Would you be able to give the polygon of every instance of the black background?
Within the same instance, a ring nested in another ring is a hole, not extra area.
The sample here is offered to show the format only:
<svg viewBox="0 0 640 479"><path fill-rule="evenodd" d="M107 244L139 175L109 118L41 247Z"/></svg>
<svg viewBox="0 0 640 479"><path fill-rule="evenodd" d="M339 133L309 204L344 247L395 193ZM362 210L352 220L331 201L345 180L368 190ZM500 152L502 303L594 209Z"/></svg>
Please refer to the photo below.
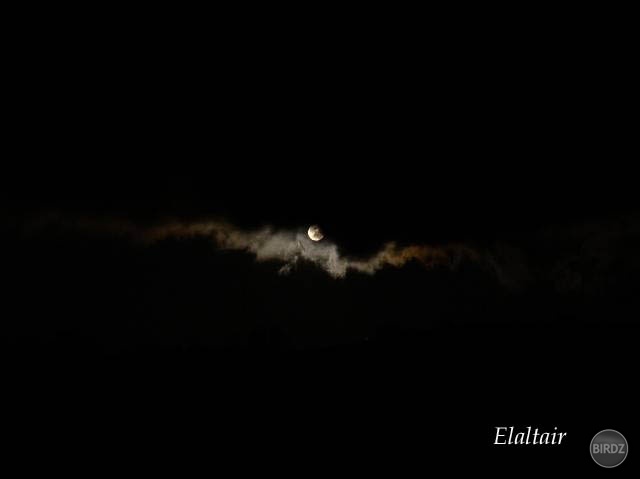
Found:
<svg viewBox="0 0 640 479"><path fill-rule="evenodd" d="M631 266L610 270L602 288L561 292L545 276L519 291L509 291L470 266L459 271L426 271L416 265L335 281L309 264L283 278L273 264L256 264L248 254L215 251L206 240L170 240L151 246L54 230L25 234L27 222L51 210L70 217L121 217L144 224L166 218L222 217L245 229L267 224L293 229L317 222L346 255L371 255L386 241L438 244L464 242L487 247L503 242L527 252L532 267L564 254L566 230L588 221L605 233L610 221L638 216L633 160L637 155L633 128L634 80L619 39L607 45L581 37L549 38L534 31L515 42L514 32L463 37L445 29L418 28L401 35L379 26L365 33L354 27L269 22L241 14L229 25L138 20L126 27L60 29L28 46L13 73L18 103L10 133L17 144L4 176L4 272L7 280L3 342L15 406L7 411L19 425L18 449L56 444L52 456L64 463L85 459L93 466L128 457L156 466L176 461L182 468L198 459L214 472L230 462L232 467L325 472L430 471L437 467L501 470L598 470L587 453L591 437L604 428L617 429L635 444L633 376L637 359L638 271ZM536 427L567 432L566 444L558 447L492 447L496 426ZM539 231L549 231L551 240L538 247ZM638 258L633 236L629 237L631 258ZM633 452L619 472L633 467Z"/></svg>

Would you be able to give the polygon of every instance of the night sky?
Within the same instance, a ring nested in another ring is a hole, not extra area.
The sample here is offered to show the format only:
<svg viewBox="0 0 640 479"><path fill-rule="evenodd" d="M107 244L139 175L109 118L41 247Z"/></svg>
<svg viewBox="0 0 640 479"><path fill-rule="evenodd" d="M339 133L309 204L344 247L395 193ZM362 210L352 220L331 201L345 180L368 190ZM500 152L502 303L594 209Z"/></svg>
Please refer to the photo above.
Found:
<svg viewBox="0 0 640 479"><path fill-rule="evenodd" d="M100 437L104 447L83 446L85 454L127 456L143 442L153 463L161 463L157 451L185 449L217 468L222 462L333 471L344 462L355 468L428 471L439 464L524 468L554 464L596 467L588 456L588 441L600 429L617 428L633 443L638 430L630 419L637 394L630 391L637 362L640 272L640 223L632 132L627 120L626 65L593 49L570 57L546 45L544 55L526 47L485 51L471 44L405 49L364 48L358 40L297 42L290 37L234 37L232 48L214 35L207 44L195 29L176 38L78 46L73 38L52 57L43 43L33 49L46 80L26 74L24 105L14 118L20 147L3 176L2 268L5 279L2 342L16 398L13 416L30 425L21 431L46 430L44 438L56 438L63 429L76 437ZM563 429L571 440L561 449L498 451L490 445L493 427L514 425ZM282 251L312 224L320 225L326 238L282 256ZM319 248L334 248L343 274L332 274ZM371 264L391 242L394 248L372 271L354 271L353 264Z"/></svg>

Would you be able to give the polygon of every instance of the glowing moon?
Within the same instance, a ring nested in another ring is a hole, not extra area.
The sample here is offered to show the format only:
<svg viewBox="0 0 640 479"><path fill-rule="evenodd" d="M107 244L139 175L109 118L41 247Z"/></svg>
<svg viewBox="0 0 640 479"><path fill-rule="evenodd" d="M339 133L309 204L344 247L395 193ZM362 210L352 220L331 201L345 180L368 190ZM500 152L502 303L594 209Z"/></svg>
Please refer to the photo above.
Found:
<svg viewBox="0 0 640 479"><path fill-rule="evenodd" d="M308 231L308 235L311 240L315 241L319 241L323 239L324 235L322 231L318 225L313 225L309 227Z"/></svg>

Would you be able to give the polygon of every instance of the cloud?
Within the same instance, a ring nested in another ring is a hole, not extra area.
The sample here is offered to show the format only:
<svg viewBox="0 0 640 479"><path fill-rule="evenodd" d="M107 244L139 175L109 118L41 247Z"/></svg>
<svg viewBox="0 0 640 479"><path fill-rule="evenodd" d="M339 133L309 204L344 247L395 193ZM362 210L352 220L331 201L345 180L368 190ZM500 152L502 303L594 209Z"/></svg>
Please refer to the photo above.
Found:
<svg viewBox="0 0 640 479"><path fill-rule="evenodd" d="M508 290L519 291L535 283L543 287L552 286L555 291L562 293L596 293L631 287L640 272L640 218L633 215L610 220L597 220L552 227L523 235L518 244L496 243L488 247L465 244L447 244L441 245L385 243L371 256L363 258L351 257L342 253L338 245L328 239L318 242L311 241L306 234L306 227L299 230L280 229L270 226L254 229L243 229L225 220L208 218L196 220L167 219L149 225L116 218L82 218L50 213L30 222L25 228L25 233L32 234L43 231L61 230L81 234L117 237L140 243L151 244L171 239L206 238L216 249L239 251L252 255L258 262L272 262L279 265L278 271L282 274L293 274L299 264L306 262L315 265L337 280L352 274L372 275L386 268L401 268L411 263L421 265L427 269L443 267L453 272L465 264L471 264L485 272Z"/></svg>
<svg viewBox="0 0 640 479"><path fill-rule="evenodd" d="M320 242L311 241L304 230L279 230L269 226L253 230L245 230L223 220L209 219L188 221L167 220L151 225L141 225L127 220L103 218L82 218L70 219L60 215L50 215L31 224L30 231L50 226L83 233L123 237L136 242L153 243L169 239L208 238L217 249L243 251L253 255L258 262L272 262L281 263L280 274L290 274L300 262L313 263L334 278L345 278L350 272L371 275L385 268L401 268L412 261L427 268L440 267L455 269L466 260L482 266L493 273L506 284L510 281L503 270L491 256L469 246L456 244L442 246L420 245L399 245L393 242L383 245L379 251L367 258L354 258L343 255L336 244L326 239Z"/></svg>
<svg viewBox="0 0 640 479"><path fill-rule="evenodd" d="M561 228L543 230L535 236L536 242L547 250L557 253L548 260L548 270L545 274L545 279L551 281L558 292L565 293L598 294L634 287L640 274L640 220L638 216L628 215L606 221L587 221Z"/></svg>

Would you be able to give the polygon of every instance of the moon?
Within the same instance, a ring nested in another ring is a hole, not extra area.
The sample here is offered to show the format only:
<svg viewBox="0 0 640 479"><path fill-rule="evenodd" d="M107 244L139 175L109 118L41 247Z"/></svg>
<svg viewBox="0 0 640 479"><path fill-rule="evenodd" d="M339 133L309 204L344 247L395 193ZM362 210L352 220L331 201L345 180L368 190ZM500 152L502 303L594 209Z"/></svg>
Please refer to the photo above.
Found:
<svg viewBox="0 0 640 479"><path fill-rule="evenodd" d="M323 239L324 235L322 231L318 225L313 225L309 227L308 231L308 235L310 239L317 242Z"/></svg>

